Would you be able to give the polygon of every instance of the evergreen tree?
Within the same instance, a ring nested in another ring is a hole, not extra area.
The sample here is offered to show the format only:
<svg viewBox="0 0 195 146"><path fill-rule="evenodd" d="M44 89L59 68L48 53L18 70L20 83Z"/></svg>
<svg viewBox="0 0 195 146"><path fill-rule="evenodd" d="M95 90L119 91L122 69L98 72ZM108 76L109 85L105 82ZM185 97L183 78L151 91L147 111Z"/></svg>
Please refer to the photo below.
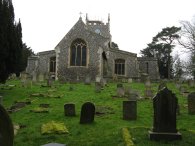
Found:
<svg viewBox="0 0 195 146"><path fill-rule="evenodd" d="M149 43L146 49L141 50L141 54L145 57L156 57L158 60L159 71L161 78L166 78L170 79L172 74L171 74L173 70L172 67L172 58L171 53L174 47L175 47L174 42L175 40L179 38L178 31L180 31L181 28L180 28L173 26L171 27L169 27L163 28L161 32L160 32L155 36L150 44Z"/></svg>
<svg viewBox="0 0 195 146"><path fill-rule="evenodd" d="M5 82L8 77L11 73L15 73L18 75L20 71L20 67L22 55L22 29L20 21L17 23L15 22L14 10L13 5L11 0L1 0L0 3L0 82Z"/></svg>

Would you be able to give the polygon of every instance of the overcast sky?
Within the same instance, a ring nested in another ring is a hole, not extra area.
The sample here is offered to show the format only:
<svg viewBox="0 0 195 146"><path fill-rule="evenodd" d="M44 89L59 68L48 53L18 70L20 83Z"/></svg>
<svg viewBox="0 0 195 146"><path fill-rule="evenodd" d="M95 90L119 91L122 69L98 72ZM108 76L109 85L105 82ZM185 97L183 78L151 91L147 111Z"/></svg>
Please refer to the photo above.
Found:
<svg viewBox="0 0 195 146"><path fill-rule="evenodd" d="M110 20L112 39L115 43L117 43L120 49L135 53L138 53L150 43L155 35L162 30L162 28L174 26L180 26L179 21L184 20L190 21L195 14L195 0L95 0L97 1L91 0L14 0L13 2L15 13L15 19L17 20L20 18L22 24L23 34L23 40L28 46L32 48L35 53L42 51L50 50L54 49L59 42L79 19L79 13L82 12L82 18L85 23L86 12L88 14L88 18L101 20L106 23L108 16L109 12L111 21Z"/></svg>

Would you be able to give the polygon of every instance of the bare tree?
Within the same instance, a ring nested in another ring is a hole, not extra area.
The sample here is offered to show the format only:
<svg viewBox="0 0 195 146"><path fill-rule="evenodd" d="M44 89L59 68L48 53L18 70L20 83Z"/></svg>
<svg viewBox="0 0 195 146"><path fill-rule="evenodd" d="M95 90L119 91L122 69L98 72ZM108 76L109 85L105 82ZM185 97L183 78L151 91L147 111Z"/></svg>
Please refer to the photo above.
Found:
<svg viewBox="0 0 195 146"><path fill-rule="evenodd" d="M191 52L194 52L195 50L195 16L191 22L187 21L182 21L180 22L182 26L182 28L180 32L180 34L181 38L178 41L181 46L185 48Z"/></svg>

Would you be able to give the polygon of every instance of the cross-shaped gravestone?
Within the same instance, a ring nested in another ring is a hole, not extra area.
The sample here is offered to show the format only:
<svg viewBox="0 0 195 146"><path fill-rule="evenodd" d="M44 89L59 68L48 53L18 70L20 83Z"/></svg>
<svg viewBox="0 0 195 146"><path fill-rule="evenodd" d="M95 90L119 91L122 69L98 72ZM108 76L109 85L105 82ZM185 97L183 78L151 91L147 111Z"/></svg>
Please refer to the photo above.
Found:
<svg viewBox="0 0 195 146"><path fill-rule="evenodd" d="M163 88L163 89L159 91L153 99L154 117L153 123L153 127L152 131L149 131L149 138L152 140L177 140L181 139L181 134L177 131L176 126L176 114L177 106L178 102L176 97L175 94L171 93L173 92L167 89L168 88Z"/></svg>

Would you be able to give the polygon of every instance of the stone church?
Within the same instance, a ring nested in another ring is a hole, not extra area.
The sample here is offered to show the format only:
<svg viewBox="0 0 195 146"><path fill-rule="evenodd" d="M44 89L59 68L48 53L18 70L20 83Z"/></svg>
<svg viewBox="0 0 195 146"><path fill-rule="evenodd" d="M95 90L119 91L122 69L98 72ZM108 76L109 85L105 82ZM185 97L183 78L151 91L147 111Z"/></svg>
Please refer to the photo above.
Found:
<svg viewBox="0 0 195 146"><path fill-rule="evenodd" d="M39 52L36 56L32 56L28 58L28 65L25 71L33 76L44 75L50 75L57 80L62 81L68 81L72 80L83 81L87 76L94 80L98 76L109 79L112 79L113 77L122 78L126 78L139 79L142 74L148 74L151 79L155 80L159 79L159 73L158 66L156 58L149 58L137 57L137 54L125 51L119 49L117 44L112 41L112 37L110 31L110 16L108 16L108 21L106 24L101 21L97 20L89 20L87 14L85 23L80 16L79 20L76 23L57 45L54 50L49 51Z"/></svg>

